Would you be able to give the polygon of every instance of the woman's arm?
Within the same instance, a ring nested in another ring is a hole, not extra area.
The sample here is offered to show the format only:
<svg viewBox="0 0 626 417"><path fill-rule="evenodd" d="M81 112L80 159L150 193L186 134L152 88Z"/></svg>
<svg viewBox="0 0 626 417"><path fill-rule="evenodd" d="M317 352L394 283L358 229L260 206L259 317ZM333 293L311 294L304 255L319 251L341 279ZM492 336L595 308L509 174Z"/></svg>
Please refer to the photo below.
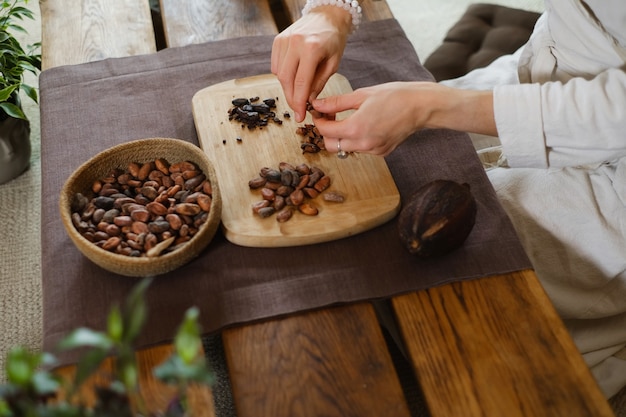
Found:
<svg viewBox="0 0 626 417"><path fill-rule="evenodd" d="M550 166L570 166L611 161L626 155L626 73L619 69L611 69L601 73L592 79L574 78L566 83L550 82L543 84L526 84L495 87L494 92L495 118L498 132L505 153L511 166L545 167Z"/></svg>

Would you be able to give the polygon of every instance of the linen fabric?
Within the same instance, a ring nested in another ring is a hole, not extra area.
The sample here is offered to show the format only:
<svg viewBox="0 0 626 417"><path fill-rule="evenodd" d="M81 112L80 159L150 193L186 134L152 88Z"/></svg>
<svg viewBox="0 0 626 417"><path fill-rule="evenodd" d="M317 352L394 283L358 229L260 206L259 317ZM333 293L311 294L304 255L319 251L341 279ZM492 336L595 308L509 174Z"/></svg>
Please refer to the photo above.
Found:
<svg viewBox="0 0 626 417"><path fill-rule="evenodd" d="M528 43L514 54L502 57L489 66L444 84L464 88L493 89L495 114L503 155L508 165L489 170L488 174L505 209L511 218L541 282L605 394L610 397L626 385L626 361L617 354L626 347L626 139L626 36L624 29L626 6L622 0L598 1L546 0L546 11L541 17Z"/></svg>
<svg viewBox="0 0 626 417"><path fill-rule="evenodd" d="M444 178L469 183L478 203L477 223L463 247L445 257L423 261L408 254L399 241L395 219L364 233L327 243L289 248L249 248L230 244L220 232L197 259L171 273L156 277L146 296L150 311L147 325L139 341L142 346L170 340L187 307L198 306L203 329L208 334L228 326L348 302L378 299L460 280L477 278L531 268L530 263L482 168L467 134L444 130L427 130L413 136L386 159L403 200L409 197L420 186L434 179ZM53 351L58 341L76 326L103 328L110 305L120 302L137 280L105 272L82 256L64 233L58 213L58 196L63 183L75 168L91 156L114 145L139 138L172 137L198 144L191 108L192 94L210 85L235 78L269 73L272 36L235 39L168 49L151 55L112 59L46 70L40 76L42 151L42 262L44 317L44 350ZM350 39L339 71L357 88L387 81L433 79L420 63L413 48L395 19L364 24ZM59 355L62 362L73 360L71 352Z"/></svg>

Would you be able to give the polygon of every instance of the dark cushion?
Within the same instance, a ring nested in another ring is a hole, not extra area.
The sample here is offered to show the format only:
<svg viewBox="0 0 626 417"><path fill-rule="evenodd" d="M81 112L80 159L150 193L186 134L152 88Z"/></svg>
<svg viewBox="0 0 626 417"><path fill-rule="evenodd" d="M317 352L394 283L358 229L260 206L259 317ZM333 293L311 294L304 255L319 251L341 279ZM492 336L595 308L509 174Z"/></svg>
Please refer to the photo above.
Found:
<svg viewBox="0 0 626 417"><path fill-rule="evenodd" d="M497 58L503 55L513 53L527 41L540 14L532 12L498 5L477 3L470 5L464 14L447 33L441 46L434 51L423 64L433 75L437 81L459 77L474 69L486 66Z"/></svg>

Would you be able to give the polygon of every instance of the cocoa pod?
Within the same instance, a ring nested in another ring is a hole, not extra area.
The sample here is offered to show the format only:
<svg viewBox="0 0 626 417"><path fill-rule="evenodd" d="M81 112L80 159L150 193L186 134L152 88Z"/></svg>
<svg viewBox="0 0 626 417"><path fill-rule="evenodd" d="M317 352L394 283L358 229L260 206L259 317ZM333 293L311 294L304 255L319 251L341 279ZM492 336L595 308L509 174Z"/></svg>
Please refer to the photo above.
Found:
<svg viewBox="0 0 626 417"><path fill-rule="evenodd" d="M435 180L421 187L408 201L402 209L398 218L398 229L400 238L404 246L411 254L421 257L431 257L443 255L461 246L468 236L475 223L477 205L468 184L461 184L448 180Z"/></svg>

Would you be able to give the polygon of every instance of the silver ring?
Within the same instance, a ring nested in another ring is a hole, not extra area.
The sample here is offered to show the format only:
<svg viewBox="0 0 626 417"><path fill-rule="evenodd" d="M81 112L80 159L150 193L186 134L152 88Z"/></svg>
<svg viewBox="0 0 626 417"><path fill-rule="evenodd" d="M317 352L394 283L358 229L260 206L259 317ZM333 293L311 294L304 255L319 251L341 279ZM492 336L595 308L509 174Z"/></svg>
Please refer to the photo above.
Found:
<svg viewBox="0 0 626 417"><path fill-rule="evenodd" d="M341 144L340 146L341 139L338 139L337 146L337 157L340 159L345 159L348 157L348 153L345 151L341 149Z"/></svg>

